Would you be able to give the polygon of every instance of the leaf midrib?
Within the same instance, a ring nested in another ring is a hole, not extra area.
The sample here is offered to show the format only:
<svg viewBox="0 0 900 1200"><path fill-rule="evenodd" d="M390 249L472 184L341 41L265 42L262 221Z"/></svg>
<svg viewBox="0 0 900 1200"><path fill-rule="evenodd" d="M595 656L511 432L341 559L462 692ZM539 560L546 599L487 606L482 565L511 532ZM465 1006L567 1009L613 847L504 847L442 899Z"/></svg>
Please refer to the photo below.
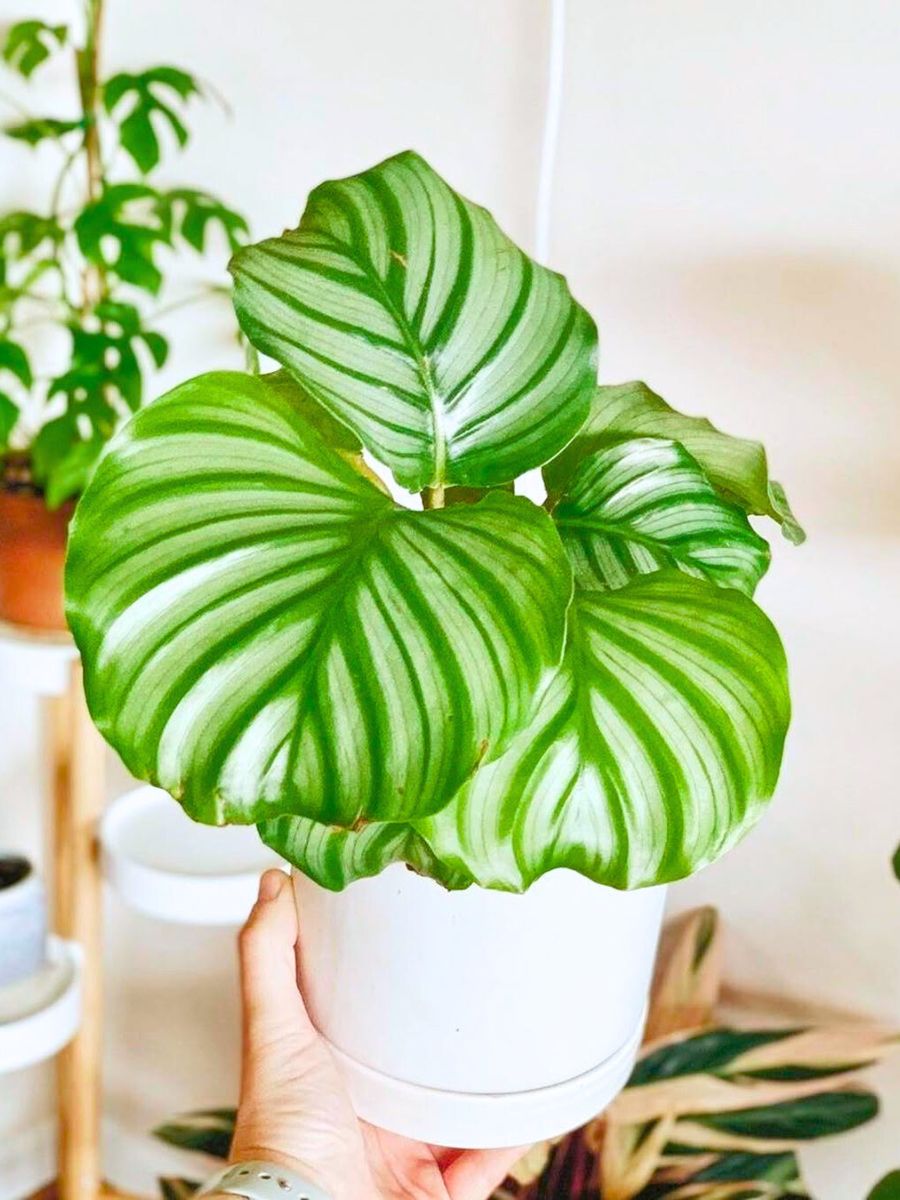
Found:
<svg viewBox="0 0 900 1200"><path fill-rule="evenodd" d="M436 487L446 482L447 437L444 425L444 412L440 395L435 385L430 362L413 327L403 311L395 302L384 282L375 270L370 258L360 255L352 244L341 240L327 231L321 231L329 240L358 266L377 292L378 297L392 316L415 363L428 401L433 433L433 477L429 486Z"/></svg>

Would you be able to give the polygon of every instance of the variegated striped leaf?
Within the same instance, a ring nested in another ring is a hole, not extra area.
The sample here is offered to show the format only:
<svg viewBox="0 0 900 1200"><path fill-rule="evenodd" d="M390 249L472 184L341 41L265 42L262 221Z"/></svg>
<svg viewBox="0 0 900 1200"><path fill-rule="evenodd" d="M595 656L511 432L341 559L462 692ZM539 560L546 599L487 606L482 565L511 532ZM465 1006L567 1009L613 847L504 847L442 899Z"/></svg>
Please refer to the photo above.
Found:
<svg viewBox="0 0 900 1200"><path fill-rule="evenodd" d="M236 311L245 333L258 349L275 357L335 416L355 430L366 446L408 488L498 484L544 462L562 448L584 422L596 380L596 330L590 317L572 298L562 277L534 263L504 235L487 211L461 197L418 155L407 151L359 175L322 184L311 195L298 230L240 250L231 263Z"/></svg>
<svg viewBox="0 0 900 1200"><path fill-rule="evenodd" d="M88 701L95 722L133 772L168 789L194 818L210 823L247 822L289 811L347 827L362 819L403 819L427 814L447 803L480 761L497 755L530 717L536 693L562 654L572 572L549 516L526 499L494 492L479 504L423 513L401 508L333 453L280 390L243 374L217 373L193 380L136 414L112 444L81 500L72 528L67 573L68 617L83 658Z"/></svg>
<svg viewBox="0 0 900 1200"><path fill-rule="evenodd" d="M400 822L372 822L358 830L338 829L307 818L287 815L260 822L258 829L261 839L281 856L322 886L339 891L355 880L377 874L393 863L405 863L418 872L436 880L449 889L463 889L475 881L464 868L447 866L438 859L412 824Z"/></svg>
<svg viewBox="0 0 900 1200"><path fill-rule="evenodd" d="M563 665L546 690L534 720L496 761L482 766L446 808L413 824L404 843L398 831L379 843L375 834L351 835L317 854L313 876L326 886L339 887L358 875L375 873L423 841L444 867L487 887L518 891L552 868L567 867L615 887L634 887L682 878L721 855L756 822L775 786L789 714L785 659L777 634L765 615L744 595L671 571L638 577L619 591L578 593L570 615L569 643ZM289 860L296 849L283 822L278 837L267 827L264 838ZM309 870L302 855L292 861ZM360 835L371 839L358 849Z"/></svg>
<svg viewBox="0 0 900 1200"><path fill-rule="evenodd" d="M668 567L752 594L769 563L769 546L753 531L743 510L719 497L699 466L680 443L660 438L645 437L614 441L593 452L579 464L553 514L575 570L576 581L586 589L620 588L636 575Z"/></svg>
<svg viewBox="0 0 900 1200"><path fill-rule="evenodd" d="M720 495L750 513L768 516L780 524L785 538L797 544L806 537L793 514L781 485L770 478L765 448L758 442L735 437L720 431L705 418L686 415L675 410L641 381L600 387L595 392L588 417L578 435L544 470L545 481L552 496L564 491L579 462L613 436L623 437L650 436L666 438L680 442L701 467Z"/></svg>

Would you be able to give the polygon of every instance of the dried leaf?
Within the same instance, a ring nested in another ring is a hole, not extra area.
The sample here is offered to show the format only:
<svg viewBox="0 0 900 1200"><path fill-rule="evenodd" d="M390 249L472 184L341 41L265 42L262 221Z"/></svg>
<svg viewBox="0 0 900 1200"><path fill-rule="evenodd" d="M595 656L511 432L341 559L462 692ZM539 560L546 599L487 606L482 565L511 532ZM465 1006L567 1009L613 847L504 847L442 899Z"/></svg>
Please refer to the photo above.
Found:
<svg viewBox="0 0 900 1200"><path fill-rule="evenodd" d="M714 908L704 907L685 914L666 926L660 945L645 1036L648 1043L676 1032L699 1028L711 1022L721 985L722 965L722 948L721 929L718 914Z"/></svg>

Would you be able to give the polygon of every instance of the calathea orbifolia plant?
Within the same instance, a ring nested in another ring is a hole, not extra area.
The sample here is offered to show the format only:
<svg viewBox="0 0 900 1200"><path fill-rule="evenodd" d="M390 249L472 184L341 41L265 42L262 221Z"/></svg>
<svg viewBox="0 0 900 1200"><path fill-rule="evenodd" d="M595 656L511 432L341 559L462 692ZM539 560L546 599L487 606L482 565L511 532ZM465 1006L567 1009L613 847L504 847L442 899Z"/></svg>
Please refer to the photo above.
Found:
<svg viewBox="0 0 900 1200"><path fill-rule="evenodd" d="M262 378L220 372L191 380L137 414L111 445L76 513L68 566L69 618L85 663L88 700L97 724L133 772L168 789L194 818L207 823L257 822L263 839L324 885L334 888L400 860L448 885L522 889L551 867L571 867L602 883L630 887L678 878L717 857L754 823L774 789L789 713L785 660L777 633L750 597L770 558L746 514L764 513L799 535L759 445L719 434L708 422L676 413L644 386L596 387L596 328L558 275L531 262L480 208L456 194L419 156L406 152L362 174L316 188L297 230L239 251L232 263L237 314L248 339L283 368ZM423 512L393 500L361 460L363 449L423 499ZM516 476L542 465L549 493L543 507L511 491Z"/></svg>

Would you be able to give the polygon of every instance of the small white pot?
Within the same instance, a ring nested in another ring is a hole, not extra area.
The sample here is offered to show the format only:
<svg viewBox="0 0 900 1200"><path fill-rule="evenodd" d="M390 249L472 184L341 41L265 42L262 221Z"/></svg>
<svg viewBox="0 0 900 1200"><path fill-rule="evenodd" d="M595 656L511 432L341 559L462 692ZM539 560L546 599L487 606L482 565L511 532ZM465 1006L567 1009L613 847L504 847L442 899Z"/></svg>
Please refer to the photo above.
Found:
<svg viewBox="0 0 900 1200"><path fill-rule="evenodd" d="M344 1072L358 1115L374 1124L431 1144L471 1148L525 1145L570 1130L600 1112L626 1083L640 1042L665 895L662 887L626 893L596 885L572 871L558 870L542 877L522 896L475 888L453 893L399 865L336 893L323 889L295 871L294 886L300 924L301 987L314 1023L330 1044Z"/></svg>
<svg viewBox="0 0 900 1200"><path fill-rule="evenodd" d="M20 857L0 853L0 989L37 973L45 962L47 937L46 899L43 884L29 863ZM3 886L4 879L9 881Z"/></svg>

